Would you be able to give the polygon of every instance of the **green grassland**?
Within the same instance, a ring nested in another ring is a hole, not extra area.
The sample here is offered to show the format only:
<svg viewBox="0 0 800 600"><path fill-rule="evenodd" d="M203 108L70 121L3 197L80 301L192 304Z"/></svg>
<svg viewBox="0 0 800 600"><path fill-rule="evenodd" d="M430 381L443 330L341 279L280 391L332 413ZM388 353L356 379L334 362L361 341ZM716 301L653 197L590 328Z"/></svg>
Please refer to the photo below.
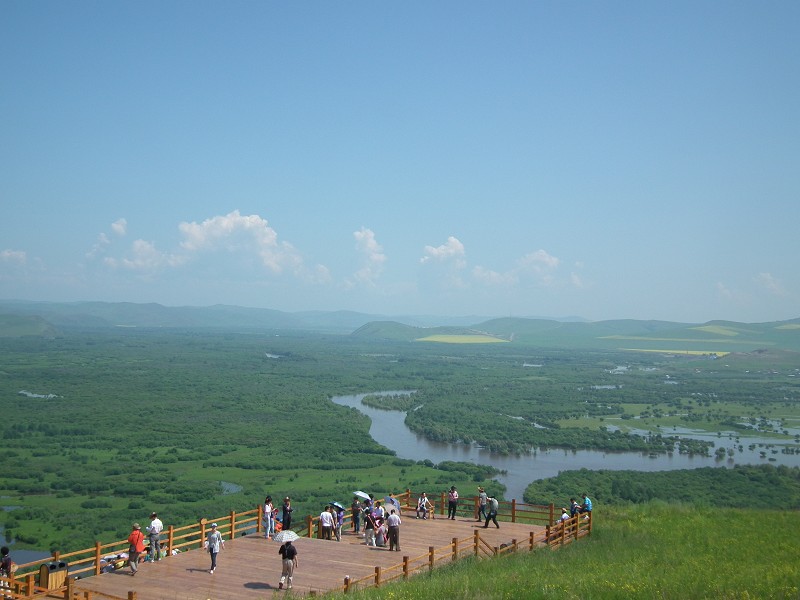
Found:
<svg viewBox="0 0 800 600"><path fill-rule="evenodd" d="M675 446L665 435L645 438L627 433L625 427L662 424L725 429L736 419L764 426L769 418L785 424L798 414L797 352L775 349L733 354L717 360L593 349L541 348L516 344L422 344L363 335L329 335L293 330L231 331L126 327L90 329L64 327L59 334L0 338L0 398L3 414L0 430L4 460L0 489L4 506L20 507L0 516L21 545L62 551L125 535L131 522L157 510L174 524L257 505L266 494L294 497L298 517L316 513L330 500L347 501L353 490L367 488L381 494L409 487L473 486L476 481L501 494L489 468L476 472L473 465L443 467L401 460L369 438L369 421L357 411L330 403L330 395L412 389L414 410L405 419L410 428L431 439L452 442L474 442L504 453L539 447L586 448L667 452ZM779 428L770 434L777 443L797 448L797 441ZM408 410L408 404L383 407ZM610 324L596 331L608 335ZM742 429L743 438L757 431Z"/></svg>

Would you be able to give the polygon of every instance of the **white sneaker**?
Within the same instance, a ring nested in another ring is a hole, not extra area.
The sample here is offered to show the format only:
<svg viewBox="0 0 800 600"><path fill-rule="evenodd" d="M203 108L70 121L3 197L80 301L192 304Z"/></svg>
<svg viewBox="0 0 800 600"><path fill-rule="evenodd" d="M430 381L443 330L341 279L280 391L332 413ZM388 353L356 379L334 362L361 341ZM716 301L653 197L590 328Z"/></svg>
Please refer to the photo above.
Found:
<svg viewBox="0 0 800 600"><path fill-rule="evenodd" d="M210 574L214 574L214 569L210 569L209 572Z"/></svg>

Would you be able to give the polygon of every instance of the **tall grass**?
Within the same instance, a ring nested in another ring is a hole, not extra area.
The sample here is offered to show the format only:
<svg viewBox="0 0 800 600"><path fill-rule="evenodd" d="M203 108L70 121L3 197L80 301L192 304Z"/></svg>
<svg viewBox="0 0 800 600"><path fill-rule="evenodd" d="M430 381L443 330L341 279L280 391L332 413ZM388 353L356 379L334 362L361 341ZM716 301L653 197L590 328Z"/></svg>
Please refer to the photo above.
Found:
<svg viewBox="0 0 800 600"><path fill-rule="evenodd" d="M433 598L458 599L516 599L558 598L587 600L612 598L671 599L704 598L741 599L797 599L800 595L800 561L798 557L800 526L797 512L703 508L653 502L628 508L606 508L598 513L593 534L590 538L555 551L543 549L496 559L478 561L471 559L412 578L407 582L335 597L340 598L410 600Z"/></svg>

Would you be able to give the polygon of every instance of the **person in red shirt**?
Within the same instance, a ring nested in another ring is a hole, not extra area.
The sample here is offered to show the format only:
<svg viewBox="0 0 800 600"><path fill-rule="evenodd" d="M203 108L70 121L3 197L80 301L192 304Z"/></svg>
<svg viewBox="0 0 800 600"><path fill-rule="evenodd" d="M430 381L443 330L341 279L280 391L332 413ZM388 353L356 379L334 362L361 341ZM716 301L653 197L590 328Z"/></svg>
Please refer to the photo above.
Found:
<svg viewBox="0 0 800 600"><path fill-rule="evenodd" d="M138 568L139 556L143 553L145 548L144 543L144 536L142 532L139 523L133 523L131 533L129 536L128 541L130 545L129 552L129 562L131 577L136 575Z"/></svg>

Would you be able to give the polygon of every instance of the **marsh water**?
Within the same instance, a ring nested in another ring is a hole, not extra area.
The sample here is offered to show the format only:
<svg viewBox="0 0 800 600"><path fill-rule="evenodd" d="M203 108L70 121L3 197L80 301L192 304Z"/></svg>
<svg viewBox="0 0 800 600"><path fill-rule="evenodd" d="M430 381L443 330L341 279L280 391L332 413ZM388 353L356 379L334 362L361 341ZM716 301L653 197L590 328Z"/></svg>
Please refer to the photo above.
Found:
<svg viewBox="0 0 800 600"><path fill-rule="evenodd" d="M664 431L667 435L674 434L713 441L717 447L734 448L734 458L717 459L713 456L691 456L674 453L654 456L639 452L615 452L588 450L538 449L528 454L506 455L493 452L475 445L434 442L412 432L405 424L405 412L376 409L363 405L361 401L366 395L385 395L406 394L410 391L387 391L374 393L331 397L333 403L357 409L371 418L370 435L378 443L394 451L399 458L414 460L429 460L435 463L446 461L458 461L489 465L506 472L495 479L506 486L505 498L521 500L525 487L534 480L554 476L564 470L596 469L655 471L720 466L731 467L735 464L785 464L791 466L800 466L800 453L784 454L780 452L781 446L767 447L776 443L774 439L741 436L737 442L733 433L720 436L695 433L685 429L680 432ZM750 444L755 444L756 448L750 449Z"/></svg>

